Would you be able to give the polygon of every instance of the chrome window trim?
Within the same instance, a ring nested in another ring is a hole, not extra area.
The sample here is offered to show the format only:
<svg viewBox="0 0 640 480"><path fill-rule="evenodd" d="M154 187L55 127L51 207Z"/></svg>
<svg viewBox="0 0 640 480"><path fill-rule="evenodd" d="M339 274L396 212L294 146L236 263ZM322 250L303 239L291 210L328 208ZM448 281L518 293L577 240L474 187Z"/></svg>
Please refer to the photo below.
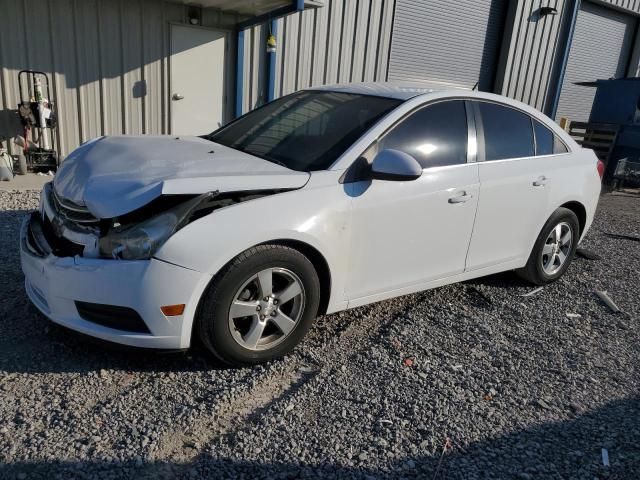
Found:
<svg viewBox="0 0 640 480"><path fill-rule="evenodd" d="M511 105L488 99L479 98L469 99L473 105L478 134L478 163L510 161L515 160L539 158L553 156L566 155L574 153L572 149L542 120L521 109ZM528 117L530 121L533 139L533 144L534 156L504 158L505 159L486 160L485 155L485 141L483 124L479 106L479 102L490 103L514 110ZM536 120L553 134L554 140L557 138L565 147L568 151L563 153L544 155L536 155L537 148L536 143L535 129L532 121Z"/></svg>
<svg viewBox="0 0 640 480"><path fill-rule="evenodd" d="M566 152L559 154L554 154L537 156L523 157L517 157L504 159L494 160L479 162L480 164L499 163L516 161L529 160L533 160L539 158L555 157L571 155L571 154Z"/></svg>

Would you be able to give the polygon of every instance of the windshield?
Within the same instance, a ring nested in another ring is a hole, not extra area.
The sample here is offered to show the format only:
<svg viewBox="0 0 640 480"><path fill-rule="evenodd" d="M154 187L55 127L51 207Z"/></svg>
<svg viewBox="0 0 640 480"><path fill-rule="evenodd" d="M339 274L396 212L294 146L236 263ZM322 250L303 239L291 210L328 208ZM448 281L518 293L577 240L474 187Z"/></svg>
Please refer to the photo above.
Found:
<svg viewBox="0 0 640 480"><path fill-rule="evenodd" d="M325 170L334 163L336 159L379 119L402 102L388 98L346 93L315 91L301 91L274 101L249 113L206 137L212 141L265 159L294 170L303 171Z"/></svg>

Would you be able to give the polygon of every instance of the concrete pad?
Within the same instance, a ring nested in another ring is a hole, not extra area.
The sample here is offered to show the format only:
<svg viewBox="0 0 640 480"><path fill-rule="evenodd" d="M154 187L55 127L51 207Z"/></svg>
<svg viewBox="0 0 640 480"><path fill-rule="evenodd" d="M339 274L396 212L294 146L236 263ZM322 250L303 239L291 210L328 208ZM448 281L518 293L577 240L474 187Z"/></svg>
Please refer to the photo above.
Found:
<svg viewBox="0 0 640 480"><path fill-rule="evenodd" d="M11 181L0 181L0 190L41 190L44 184L53 180L54 177L49 175L40 175L33 173L29 173L25 175L16 175Z"/></svg>

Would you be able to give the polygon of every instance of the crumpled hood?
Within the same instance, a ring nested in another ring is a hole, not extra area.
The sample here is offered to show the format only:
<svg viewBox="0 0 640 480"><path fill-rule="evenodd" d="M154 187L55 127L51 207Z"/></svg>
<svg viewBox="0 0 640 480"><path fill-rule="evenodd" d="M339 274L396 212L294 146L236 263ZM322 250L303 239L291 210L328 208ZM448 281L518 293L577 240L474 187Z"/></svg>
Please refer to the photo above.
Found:
<svg viewBox="0 0 640 480"><path fill-rule="evenodd" d="M64 199L88 208L91 213L99 218L110 218L125 214L145 205L162 194L198 194L214 191L220 192L302 188L310 178L308 173L294 171L279 165L198 137L152 136L115 136L98 138L81 146L70 154L61 165L54 179L54 187L57 194Z"/></svg>

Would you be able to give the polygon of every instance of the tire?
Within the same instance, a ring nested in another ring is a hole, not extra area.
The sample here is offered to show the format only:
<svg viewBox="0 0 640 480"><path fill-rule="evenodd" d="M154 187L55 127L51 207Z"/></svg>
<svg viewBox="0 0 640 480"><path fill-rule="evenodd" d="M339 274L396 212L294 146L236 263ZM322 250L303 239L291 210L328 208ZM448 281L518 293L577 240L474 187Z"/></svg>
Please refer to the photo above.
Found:
<svg viewBox="0 0 640 480"><path fill-rule="evenodd" d="M21 175L26 175L28 171L26 158L25 155L18 155L18 174Z"/></svg>
<svg viewBox="0 0 640 480"><path fill-rule="evenodd" d="M530 283L541 286L554 282L566 272L575 254L579 239L580 232L578 219L574 212L566 208L561 207L556 210L547 221L537 238L527 263L523 268L517 271L518 275ZM557 228L560 228L561 241L555 245L555 239L558 234ZM571 234L570 243L564 243L562 239L567 240L566 232Z"/></svg>
<svg viewBox="0 0 640 480"><path fill-rule="evenodd" d="M320 282L316 271L309 259L297 250L282 245L259 245L244 252L234 259L215 276L202 298L196 316L195 333L204 346L220 360L232 366L243 366L261 363L286 355L301 341L316 317L320 301ZM273 286L271 295L265 296L264 291L268 294L269 275ZM296 297L287 298L300 290Z"/></svg>

